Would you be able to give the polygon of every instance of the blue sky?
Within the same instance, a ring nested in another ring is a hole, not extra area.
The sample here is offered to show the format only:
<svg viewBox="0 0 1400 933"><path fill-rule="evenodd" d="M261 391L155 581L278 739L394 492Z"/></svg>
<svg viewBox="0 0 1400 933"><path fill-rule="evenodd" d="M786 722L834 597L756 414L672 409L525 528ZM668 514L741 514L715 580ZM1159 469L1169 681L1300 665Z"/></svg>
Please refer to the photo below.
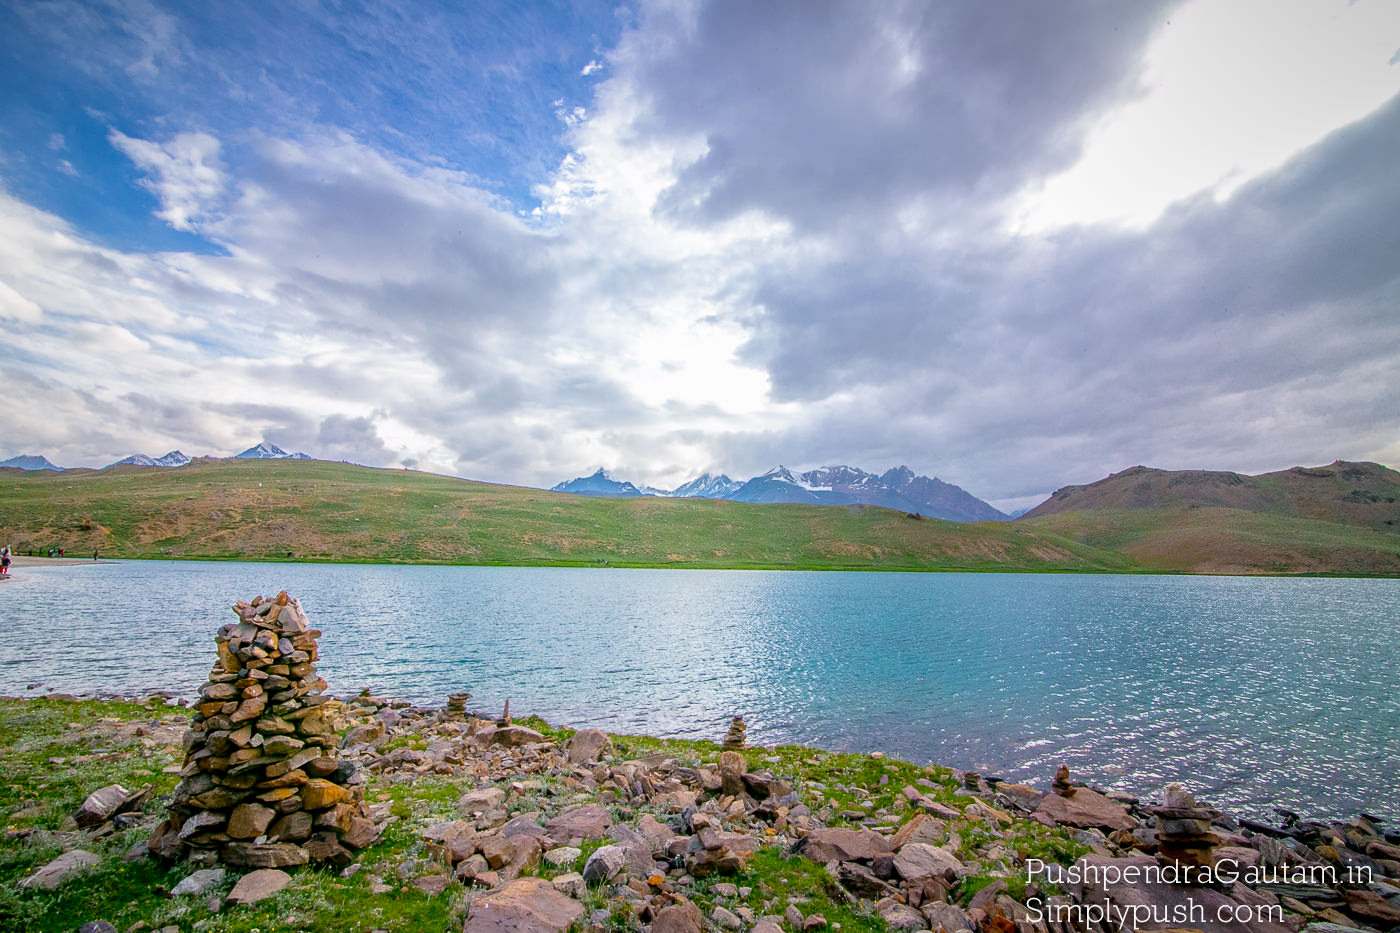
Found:
<svg viewBox="0 0 1400 933"><path fill-rule="evenodd" d="M318 456L544 486L603 465L641 485L673 486L706 469L747 477L775 465L912 465L1009 509L1133 464L1259 471L1341 458L1400 462L1400 239L1392 219L1400 212L1400 7L1382 0L1187 0L1122 5L1015 3L993 15L983 4L670 2L537 4L271 3L245 5L51 1L0 4L0 378L8 403L0 420L0 456L39 452L64 465L100 465L138 451L229 454L263 439Z"/></svg>

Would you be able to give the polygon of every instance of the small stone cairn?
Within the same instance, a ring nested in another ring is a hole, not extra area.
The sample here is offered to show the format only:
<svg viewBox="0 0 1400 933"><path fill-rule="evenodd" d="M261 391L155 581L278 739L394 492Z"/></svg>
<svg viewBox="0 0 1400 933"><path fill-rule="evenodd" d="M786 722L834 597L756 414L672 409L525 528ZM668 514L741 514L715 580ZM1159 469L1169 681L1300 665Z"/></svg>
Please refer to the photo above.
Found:
<svg viewBox="0 0 1400 933"><path fill-rule="evenodd" d="M370 844L379 833L362 798L364 778L352 763L337 761L337 730L340 703L322 693L327 683L316 674L318 630L308 628L305 612L283 591L273 598L233 604L238 620L223 626L216 637L218 657L204 686L184 740L187 758L164 821L156 827L147 846L154 855L171 858L185 856L198 865L221 863L258 868L281 868L313 861L347 865L354 850Z"/></svg>
<svg viewBox="0 0 1400 933"><path fill-rule="evenodd" d="M738 751L744 749L746 742L746 727L742 715L733 716L727 733L722 743L722 749L726 751Z"/></svg>
<svg viewBox="0 0 1400 933"><path fill-rule="evenodd" d="M1164 805L1153 809L1157 818L1156 835L1159 847L1158 859L1165 864L1172 863L1188 869L1213 866L1214 849L1223 841L1210 830L1215 811L1198 806L1192 794L1180 782L1167 785L1164 795Z"/></svg>
<svg viewBox="0 0 1400 933"><path fill-rule="evenodd" d="M1067 764L1062 763L1057 770L1054 777L1052 787L1053 793L1060 797L1067 798L1073 797L1077 791L1070 778L1070 772Z"/></svg>
<svg viewBox="0 0 1400 933"><path fill-rule="evenodd" d="M472 694L468 692L458 692L449 695L442 717L445 721L455 721L460 722L465 720L467 701L471 699Z"/></svg>

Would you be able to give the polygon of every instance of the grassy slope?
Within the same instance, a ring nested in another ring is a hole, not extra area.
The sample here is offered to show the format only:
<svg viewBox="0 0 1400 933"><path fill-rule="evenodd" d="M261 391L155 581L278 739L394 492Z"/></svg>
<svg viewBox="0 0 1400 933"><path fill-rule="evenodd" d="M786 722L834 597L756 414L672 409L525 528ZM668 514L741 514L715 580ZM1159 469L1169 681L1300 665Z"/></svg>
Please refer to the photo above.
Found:
<svg viewBox="0 0 1400 933"><path fill-rule="evenodd" d="M1169 572L1212 573L1303 573L1400 576L1400 536L1357 526L1229 508L1188 507L1184 508L1086 510L1058 513L1022 522L1030 527L1099 548L1124 554L1144 569Z"/></svg>
<svg viewBox="0 0 1400 933"><path fill-rule="evenodd" d="M72 555L89 555L94 548L111 557L233 558L536 565L540 564L759 568L1083 571L1133 569L1130 560L1023 525L912 520L899 512L869 507L758 505L706 500L639 499L601 500L415 473L313 461L224 461L202 461L174 470L129 467L53 474L0 471L0 537L22 550L61 545Z"/></svg>

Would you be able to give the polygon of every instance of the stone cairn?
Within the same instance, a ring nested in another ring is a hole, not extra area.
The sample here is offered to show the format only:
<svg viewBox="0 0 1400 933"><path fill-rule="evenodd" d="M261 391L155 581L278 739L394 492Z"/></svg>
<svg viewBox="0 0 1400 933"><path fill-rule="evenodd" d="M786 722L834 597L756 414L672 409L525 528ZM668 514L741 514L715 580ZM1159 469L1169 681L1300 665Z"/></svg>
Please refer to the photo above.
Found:
<svg viewBox="0 0 1400 933"><path fill-rule="evenodd" d="M1056 771L1052 786L1053 793L1064 798L1069 798L1075 795L1077 788L1071 783L1069 767L1062 763Z"/></svg>
<svg viewBox="0 0 1400 933"><path fill-rule="evenodd" d="M378 832L363 799L364 777L352 763L337 761L337 730L340 702L322 694L327 683L316 674L318 630L308 628L305 612L283 591L274 598L238 602L232 607L239 620L222 626L216 638L218 656L192 716L192 728L185 735L186 760L164 821L156 827L147 846L154 855L171 858L185 856L195 863L270 868L303 864L309 861L346 864L353 859L352 851L372 843Z"/></svg>
<svg viewBox="0 0 1400 933"><path fill-rule="evenodd" d="M746 739L746 727L742 715L733 716L727 733L722 743L722 749L728 751L736 751L741 750L745 747Z"/></svg>
<svg viewBox="0 0 1400 933"><path fill-rule="evenodd" d="M442 717L444 720L461 722L465 720L467 701L472 698L472 694L468 692L458 692L449 695Z"/></svg>
<svg viewBox="0 0 1400 933"><path fill-rule="evenodd" d="M1192 875L1189 869L1213 866L1214 849L1223 840L1211 831L1214 810L1198 806L1192 794L1180 782L1167 785L1164 795L1164 806L1152 809L1158 819L1155 832L1158 844L1158 859L1165 864L1172 863L1187 869L1186 876Z"/></svg>

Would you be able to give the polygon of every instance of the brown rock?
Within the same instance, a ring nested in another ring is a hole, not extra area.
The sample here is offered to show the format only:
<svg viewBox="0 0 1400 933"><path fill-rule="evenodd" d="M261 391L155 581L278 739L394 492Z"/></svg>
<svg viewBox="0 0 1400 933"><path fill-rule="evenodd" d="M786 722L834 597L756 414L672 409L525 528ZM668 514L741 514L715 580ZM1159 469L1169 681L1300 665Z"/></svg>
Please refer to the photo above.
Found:
<svg viewBox="0 0 1400 933"><path fill-rule="evenodd" d="M529 744L543 743L548 740L540 733L519 725L509 725L497 729L491 737L490 744L508 747L517 747Z"/></svg>
<svg viewBox="0 0 1400 933"><path fill-rule="evenodd" d="M547 822L545 828L550 838L561 843L575 843L582 840L602 838L612 824L611 814L603 807L595 805L584 805L564 812Z"/></svg>
<svg viewBox="0 0 1400 933"><path fill-rule="evenodd" d="M658 912L652 924L652 933L704 933L704 922L702 913L696 905L686 899L672 904Z"/></svg>
<svg viewBox="0 0 1400 933"><path fill-rule="evenodd" d="M301 842L309 838L313 827L312 815L304 811L297 811L278 818L268 829L267 833L271 841Z"/></svg>
<svg viewBox="0 0 1400 933"><path fill-rule="evenodd" d="M1065 797L1054 794L1046 795L1035 812L1043 814L1057 823L1082 828L1101 828L1109 830L1131 830L1138 824L1123 808L1106 797L1086 788L1077 788L1073 796Z"/></svg>
<svg viewBox="0 0 1400 933"><path fill-rule="evenodd" d="M583 729L573 735L566 745L567 756L570 764L582 764L596 761L605 753L611 751L612 745L610 738L600 729Z"/></svg>
<svg viewBox="0 0 1400 933"><path fill-rule="evenodd" d="M1350 912L1369 921L1377 921L1383 925L1393 925L1400 924L1400 910L1378 894L1368 889L1344 889L1342 893Z"/></svg>
<svg viewBox="0 0 1400 933"><path fill-rule="evenodd" d="M342 843L352 848L361 849L373 843L379 837L379 829L371 819L358 816L351 820L350 828L342 835Z"/></svg>
<svg viewBox="0 0 1400 933"><path fill-rule="evenodd" d="M791 851L823 864L831 860L844 861L871 861L876 857L889 851L889 843L886 838L871 830L855 830L840 828L825 828L815 830L794 845Z"/></svg>
<svg viewBox="0 0 1400 933"><path fill-rule="evenodd" d="M228 896L227 902L237 905L247 905L254 904L286 888L291 883L291 878L286 872L273 868L254 871L240 878Z"/></svg>
<svg viewBox="0 0 1400 933"><path fill-rule="evenodd" d="M263 834L276 816L275 811L259 804L251 803L243 803L235 807L230 815L226 833L234 839L253 839Z"/></svg>
<svg viewBox="0 0 1400 933"><path fill-rule="evenodd" d="M584 911L582 904L556 891L549 881L533 877L516 879L501 889L482 896L473 902L464 929L464 933L563 933Z"/></svg>
<svg viewBox="0 0 1400 933"><path fill-rule="evenodd" d="M233 865L258 868L270 868L289 867L304 864L308 861L308 854L300 847L290 843L280 843L258 844L242 842L224 844L221 851L226 862Z"/></svg>
<svg viewBox="0 0 1400 933"><path fill-rule="evenodd" d="M349 799L349 793L342 787L324 779L311 779L301 788L301 796L304 807L308 810L318 810L333 806Z"/></svg>

